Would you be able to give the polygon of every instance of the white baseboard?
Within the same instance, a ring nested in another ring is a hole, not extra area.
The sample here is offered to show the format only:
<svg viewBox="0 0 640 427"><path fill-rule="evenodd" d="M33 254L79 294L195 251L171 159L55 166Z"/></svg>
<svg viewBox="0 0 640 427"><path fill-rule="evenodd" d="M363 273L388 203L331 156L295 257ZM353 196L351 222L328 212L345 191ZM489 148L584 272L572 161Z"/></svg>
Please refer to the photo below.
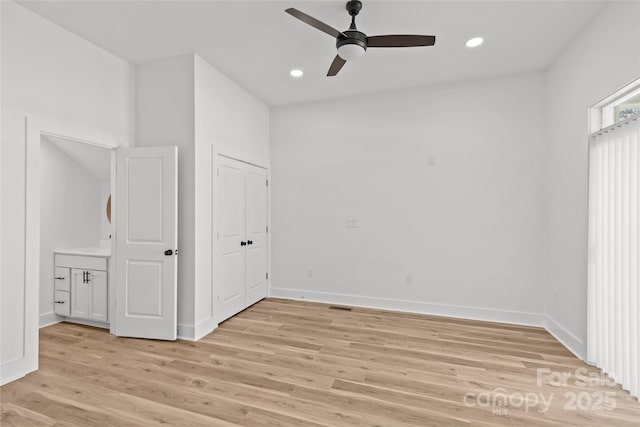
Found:
<svg viewBox="0 0 640 427"><path fill-rule="evenodd" d="M59 316L54 312L53 311L48 313L40 314L39 319L39 328L42 328L54 324L62 322L64 319L63 317Z"/></svg>
<svg viewBox="0 0 640 427"><path fill-rule="evenodd" d="M212 332L218 327L218 324L213 317L202 322L195 327L194 340L195 342Z"/></svg>
<svg viewBox="0 0 640 427"><path fill-rule="evenodd" d="M214 318L210 318L195 326L191 325L182 324L178 324L178 339L190 341L197 341L212 332L217 328L218 324Z"/></svg>
<svg viewBox="0 0 640 427"><path fill-rule="evenodd" d="M189 325L183 324L178 323L177 328L177 338L180 339L190 341L195 341L194 336L195 338L195 328L193 325Z"/></svg>
<svg viewBox="0 0 640 427"><path fill-rule="evenodd" d="M84 319L69 317L64 317L63 316L62 321L79 324L89 326L101 328L106 329L110 329L110 324L106 322L97 321L88 319Z"/></svg>
<svg viewBox="0 0 640 427"><path fill-rule="evenodd" d="M586 347L584 342L573 334L567 329L550 316L546 315L545 329L578 358L586 362Z"/></svg>
<svg viewBox="0 0 640 427"><path fill-rule="evenodd" d="M269 296L298 300L306 300L316 302L340 304L370 308L417 313L430 315L496 322L530 326L545 327L545 314L496 309L431 303L403 300L320 292L314 291L279 288L271 287Z"/></svg>
<svg viewBox="0 0 640 427"><path fill-rule="evenodd" d="M34 364L29 365L29 364L23 357L18 359L4 363L0 367L0 386L7 384L11 382L19 379L32 372L38 369L37 361L34 366Z"/></svg>

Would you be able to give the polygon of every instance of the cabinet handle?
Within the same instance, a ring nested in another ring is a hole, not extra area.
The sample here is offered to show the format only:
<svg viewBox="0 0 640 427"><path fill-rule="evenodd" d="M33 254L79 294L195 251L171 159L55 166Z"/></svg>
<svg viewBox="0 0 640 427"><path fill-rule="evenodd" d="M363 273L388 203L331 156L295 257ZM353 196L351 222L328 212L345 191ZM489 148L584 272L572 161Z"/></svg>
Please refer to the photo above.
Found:
<svg viewBox="0 0 640 427"><path fill-rule="evenodd" d="M245 246L247 243L243 241L241 241L240 244L240 246Z"/></svg>
<svg viewBox="0 0 640 427"><path fill-rule="evenodd" d="M169 256L173 255L173 250L169 249L167 250L165 250L164 253L165 256Z"/></svg>
<svg viewBox="0 0 640 427"><path fill-rule="evenodd" d="M55 280L65 280L65 277L54 277Z"/></svg>
<svg viewBox="0 0 640 427"><path fill-rule="evenodd" d="M247 243L248 245L252 245L253 243L253 241L252 240L248 240Z"/></svg>
<svg viewBox="0 0 640 427"><path fill-rule="evenodd" d="M65 304L65 301L54 301L55 304Z"/></svg>

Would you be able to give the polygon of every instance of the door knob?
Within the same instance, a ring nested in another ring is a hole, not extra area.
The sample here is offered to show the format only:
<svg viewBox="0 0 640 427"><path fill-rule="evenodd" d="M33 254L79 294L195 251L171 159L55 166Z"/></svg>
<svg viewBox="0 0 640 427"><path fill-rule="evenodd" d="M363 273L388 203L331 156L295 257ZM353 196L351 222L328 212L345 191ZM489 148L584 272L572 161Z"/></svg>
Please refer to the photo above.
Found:
<svg viewBox="0 0 640 427"><path fill-rule="evenodd" d="M167 250L165 250L164 253L165 256L169 256L173 255L173 250L169 249Z"/></svg>
<svg viewBox="0 0 640 427"><path fill-rule="evenodd" d="M247 243L243 241L241 241L240 244L241 246L245 246Z"/></svg>

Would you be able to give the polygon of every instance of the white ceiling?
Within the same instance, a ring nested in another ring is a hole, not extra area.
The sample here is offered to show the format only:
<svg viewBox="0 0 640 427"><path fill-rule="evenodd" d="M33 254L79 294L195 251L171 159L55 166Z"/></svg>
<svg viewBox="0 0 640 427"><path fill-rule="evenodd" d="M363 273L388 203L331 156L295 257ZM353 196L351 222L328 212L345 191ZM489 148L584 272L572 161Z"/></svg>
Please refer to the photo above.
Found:
<svg viewBox="0 0 640 427"><path fill-rule="evenodd" d="M284 12L287 7L295 7L341 30L348 28L349 17L344 7L346 1L104 1L21 1L24 6L122 58L136 64L176 55L195 52L269 105L280 105L424 85L495 76L544 69L553 61L602 6L603 1L363 1L363 8L357 19L358 28L369 35L400 33L433 34L437 36L436 46L427 48L370 49L361 61L347 64L337 77L325 77L327 70L335 54L335 41L329 36L295 19ZM485 37L485 45L475 50L465 48L466 39L478 35ZM303 68L305 74L302 79L292 79L288 71L295 67Z"/></svg>
<svg viewBox="0 0 640 427"><path fill-rule="evenodd" d="M111 173L111 154L110 150L88 144L75 142L62 138L51 136L42 137L54 145L60 150L78 164L82 168L102 182L106 182L110 181Z"/></svg>

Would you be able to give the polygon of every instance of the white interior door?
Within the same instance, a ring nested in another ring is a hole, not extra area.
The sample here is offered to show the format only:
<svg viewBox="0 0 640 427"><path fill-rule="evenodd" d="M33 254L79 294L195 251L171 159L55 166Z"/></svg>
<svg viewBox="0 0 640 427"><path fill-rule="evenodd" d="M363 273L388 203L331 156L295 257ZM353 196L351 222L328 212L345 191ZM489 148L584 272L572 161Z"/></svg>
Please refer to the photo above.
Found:
<svg viewBox="0 0 640 427"><path fill-rule="evenodd" d="M218 321L224 320L245 308L245 292L244 288L245 276L245 268L244 251L246 243L243 239L245 230L244 205L244 163L220 156L215 179L217 187L216 192L218 196L215 202L217 215L217 261L213 279L216 283L217 295Z"/></svg>
<svg viewBox="0 0 640 427"><path fill-rule="evenodd" d="M247 243L245 254L245 306L251 305L267 296L267 234L266 230L267 224L267 173L265 169L246 164L245 169L245 236Z"/></svg>
<svg viewBox="0 0 640 427"><path fill-rule="evenodd" d="M177 184L177 147L152 147L148 148L121 148L117 150L116 178L117 182L116 219L116 278L115 335L156 339L175 340L177 331L177 204L178 197Z"/></svg>

